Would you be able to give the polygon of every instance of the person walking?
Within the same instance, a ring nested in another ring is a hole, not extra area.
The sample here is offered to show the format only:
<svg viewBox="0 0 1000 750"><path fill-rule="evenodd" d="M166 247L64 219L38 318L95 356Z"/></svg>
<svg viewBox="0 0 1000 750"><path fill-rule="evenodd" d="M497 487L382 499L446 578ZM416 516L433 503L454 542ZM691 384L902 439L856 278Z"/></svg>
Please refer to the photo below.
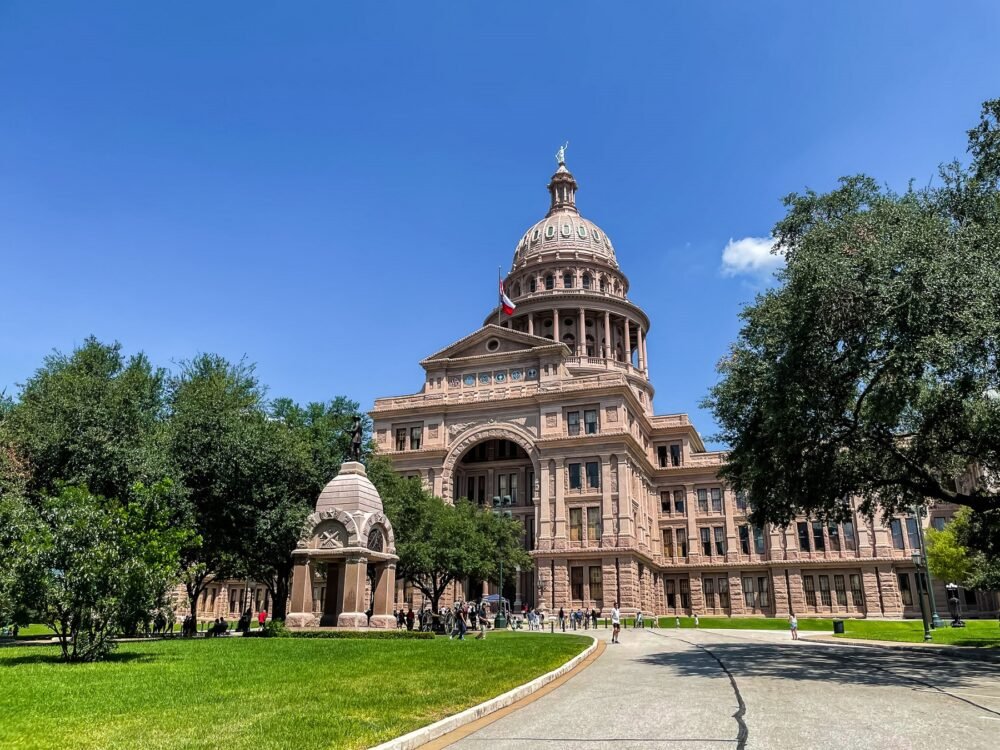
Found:
<svg viewBox="0 0 1000 750"><path fill-rule="evenodd" d="M559 625L561 630L565 631L565 613L564 608L560 607L558 613L558 617Z"/></svg>
<svg viewBox="0 0 1000 750"><path fill-rule="evenodd" d="M611 612L611 619L613 631L612 636L612 644L616 644L620 643L619 639L620 631L620 616L619 603L616 601L613 606Z"/></svg>
<svg viewBox="0 0 1000 750"><path fill-rule="evenodd" d="M694 625L695 629L700 627L700 622L698 614L694 614Z"/></svg>
<svg viewBox="0 0 1000 750"><path fill-rule="evenodd" d="M789 619L790 629L792 640L798 640L798 623L797 618L793 612Z"/></svg>
<svg viewBox="0 0 1000 750"><path fill-rule="evenodd" d="M488 617L488 611L485 601L480 604L478 621L479 625L479 631L476 637L476 640L483 640L486 636Z"/></svg>
<svg viewBox="0 0 1000 750"><path fill-rule="evenodd" d="M635 620L635 628L643 628L643 615L641 609L637 609Z"/></svg>
<svg viewBox="0 0 1000 750"><path fill-rule="evenodd" d="M258 618L259 627L262 631L263 629L267 618L267 614L266 610L262 610L258 614Z"/></svg>

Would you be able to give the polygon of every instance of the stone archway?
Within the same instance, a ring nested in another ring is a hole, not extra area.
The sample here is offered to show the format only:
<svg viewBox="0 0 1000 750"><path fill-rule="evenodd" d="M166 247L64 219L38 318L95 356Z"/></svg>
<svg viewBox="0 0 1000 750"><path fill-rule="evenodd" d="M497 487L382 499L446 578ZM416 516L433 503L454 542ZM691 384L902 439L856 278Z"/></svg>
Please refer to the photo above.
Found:
<svg viewBox="0 0 1000 750"><path fill-rule="evenodd" d="M442 498L447 502L454 503L455 499L454 477L456 466L467 451L483 441L496 439L514 442L523 449L530 459L534 470L535 482L539 482L540 470L540 459L534 444L534 438L525 430L509 423L501 422L490 422L471 427L456 436L442 465Z"/></svg>

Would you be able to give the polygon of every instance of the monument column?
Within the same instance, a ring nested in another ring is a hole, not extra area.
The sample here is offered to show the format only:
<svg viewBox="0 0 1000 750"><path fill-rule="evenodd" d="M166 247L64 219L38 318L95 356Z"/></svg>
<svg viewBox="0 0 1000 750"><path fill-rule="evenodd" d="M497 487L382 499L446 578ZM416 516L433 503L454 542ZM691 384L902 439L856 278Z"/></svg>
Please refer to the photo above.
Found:
<svg viewBox="0 0 1000 750"><path fill-rule="evenodd" d="M527 315L528 331L529 335L534 335L534 327L533 323L534 317L534 313L530 311Z"/></svg>
<svg viewBox="0 0 1000 750"><path fill-rule="evenodd" d="M624 339L624 354L626 363L631 366L632 362L631 353L631 344L630 321L627 317L623 317Z"/></svg>
<svg viewBox="0 0 1000 750"><path fill-rule="evenodd" d="M642 338L643 370L647 377L649 372L648 367L647 344L648 338L648 332Z"/></svg>
<svg viewBox="0 0 1000 750"><path fill-rule="evenodd" d="M578 323L577 352L579 356L586 356L586 343L585 339L586 335L585 324L585 310L581 307L578 311Z"/></svg>
<svg viewBox="0 0 1000 750"><path fill-rule="evenodd" d="M556 343L558 343L561 341L560 337L559 314L559 310L554 308L552 311L553 321L553 338Z"/></svg>
<svg viewBox="0 0 1000 750"><path fill-rule="evenodd" d="M610 315L609 311L605 310L604 315L604 356L607 360L612 358L611 338L610 329Z"/></svg>
<svg viewBox="0 0 1000 750"><path fill-rule="evenodd" d="M645 373L645 359L643 337L641 323L637 327L637 353L638 367L641 372Z"/></svg>
<svg viewBox="0 0 1000 750"><path fill-rule="evenodd" d="M381 565L375 585L373 614L369 622L370 627L379 628L396 628L396 619L391 612L395 587L395 580L396 562L388 562Z"/></svg>
<svg viewBox="0 0 1000 750"><path fill-rule="evenodd" d="M289 617L289 624L306 625L299 620L314 618L313 607L311 565L306 557L296 557L292 574L291 597L291 603Z"/></svg>
<svg viewBox="0 0 1000 750"><path fill-rule="evenodd" d="M343 600L343 610L338 617L337 627L363 627L368 625L368 618L365 613L364 598L367 576L367 558L360 556L347 557L345 566Z"/></svg>

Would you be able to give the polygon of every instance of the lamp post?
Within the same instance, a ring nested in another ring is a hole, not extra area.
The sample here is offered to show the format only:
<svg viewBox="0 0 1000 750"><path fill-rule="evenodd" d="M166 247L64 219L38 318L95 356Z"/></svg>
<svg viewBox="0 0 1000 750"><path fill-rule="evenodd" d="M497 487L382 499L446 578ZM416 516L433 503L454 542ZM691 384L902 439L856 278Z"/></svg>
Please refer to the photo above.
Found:
<svg viewBox="0 0 1000 750"><path fill-rule="evenodd" d="M928 567L926 556L923 556L923 570L929 598L931 611L931 627L936 629L942 627L943 623L936 609L936 602L933 590L933 586ZM921 518L925 513L925 509L921 506L915 505L914 510L921 552L926 551Z"/></svg>
<svg viewBox="0 0 1000 750"><path fill-rule="evenodd" d="M916 568L917 591L924 629L924 641L931 641L930 623L927 610L927 604L924 598L922 588L922 578L923 556L919 551L912 554L912 561Z"/></svg>
<svg viewBox="0 0 1000 750"><path fill-rule="evenodd" d="M960 615L960 601L958 597L958 586L954 583L948 583L945 587L949 597L948 601L952 619L951 628L964 628L965 624Z"/></svg>
<svg viewBox="0 0 1000 750"><path fill-rule="evenodd" d="M507 625L503 604L503 562L501 558L499 562L499 583L498 606L498 612L494 621L494 629L506 629Z"/></svg>

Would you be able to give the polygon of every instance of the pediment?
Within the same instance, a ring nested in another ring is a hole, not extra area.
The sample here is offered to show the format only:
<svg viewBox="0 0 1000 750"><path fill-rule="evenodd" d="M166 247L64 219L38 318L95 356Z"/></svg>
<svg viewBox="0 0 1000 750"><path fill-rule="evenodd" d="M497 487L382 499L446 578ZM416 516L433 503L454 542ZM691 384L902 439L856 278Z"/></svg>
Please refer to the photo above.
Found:
<svg viewBox="0 0 1000 750"><path fill-rule="evenodd" d="M500 358L506 355L531 352L539 353L548 352L570 354L569 349L563 344L554 342L550 339L489 324L424 359L420 364L424 366L447 363L452 361L495 357Z"/></svg>

